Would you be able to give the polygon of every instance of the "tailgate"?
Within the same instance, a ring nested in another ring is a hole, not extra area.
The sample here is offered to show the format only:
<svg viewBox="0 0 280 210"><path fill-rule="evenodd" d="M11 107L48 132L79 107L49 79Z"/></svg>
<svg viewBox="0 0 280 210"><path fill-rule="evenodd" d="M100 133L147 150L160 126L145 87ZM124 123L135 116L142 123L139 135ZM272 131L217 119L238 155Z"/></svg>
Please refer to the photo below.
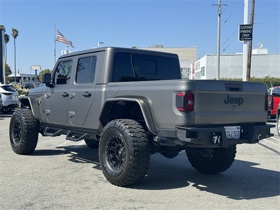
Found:
<svg viewBox="0 0 280 210"><path fill-rule="evenodd" d="M261 83L245 82L219 81L197 80L195 83L194 102L195 100L194 109L194 125L217 124L230 124L260 122L266 122L267 118L266 103L266 97L267 89L266 85Z"/></svg>

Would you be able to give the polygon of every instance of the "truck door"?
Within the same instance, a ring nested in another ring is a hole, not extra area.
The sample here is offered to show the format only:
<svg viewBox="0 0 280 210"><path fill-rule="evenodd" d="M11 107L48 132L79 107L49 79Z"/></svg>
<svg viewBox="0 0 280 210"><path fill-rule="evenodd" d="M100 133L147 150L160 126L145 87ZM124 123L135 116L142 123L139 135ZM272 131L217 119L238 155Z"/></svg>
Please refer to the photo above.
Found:
<svg viewBox="0 0 280 210"><path fill-rule="evenodd" d="M45 113L47 121L51 123L57 124L61 124L62 125L66 123L68 118L69 105L70 95L69 86L70 88L70 81L72 66L72 61L71 59L67 59L65 60L61 60L57 65L55 69L55 71L53 75L52 82L55 85L45 94L44 103L45 107L43 111Z"/></svg>
<svg viewBox="0 0 280 210"><path fill-rule="evenodd" d="M74 125L82 125L84 124L89 111L92 104L94 100L95 94L95 72L97 57L95 54L89 54L91 55L81 56L78 60L76 68L75 79L72 90L70 94L70 107L69 111L70 123Z"/></svg>

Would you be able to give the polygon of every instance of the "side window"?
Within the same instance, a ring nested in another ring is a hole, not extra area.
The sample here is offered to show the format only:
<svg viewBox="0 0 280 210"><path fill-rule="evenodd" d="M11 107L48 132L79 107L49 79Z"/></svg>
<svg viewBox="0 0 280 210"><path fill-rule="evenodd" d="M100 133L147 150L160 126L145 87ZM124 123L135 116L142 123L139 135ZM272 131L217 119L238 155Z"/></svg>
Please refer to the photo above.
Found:
<svg viewBox="0 0 280 210"><path fill-rule="evenodd" d="M72 64L72 60L68 60L64 61L60 61L57 66L55 70L54 79L54 84L60 85L61 84L69 84L71 74Z"/></svg>
<svg viewBox="0 0 280 210"><path fill-rule="evenodd" d="M94 81L96 65L96 60L97 60L95 56L90 56L92 57L87 57L81 58L79 59L77 68L76 73L76 83L79 84L91 83Z"/></svg>
<svg viewBox="0 0 280 210"><path fill-rule="evenodd" d="M133 56L129 53L123 53L119 52L114 55L114 61L113 70L112 81L115 82L136 81L134 80L136 80L135 76L133 72L131 60L131 56Z"/></svg>

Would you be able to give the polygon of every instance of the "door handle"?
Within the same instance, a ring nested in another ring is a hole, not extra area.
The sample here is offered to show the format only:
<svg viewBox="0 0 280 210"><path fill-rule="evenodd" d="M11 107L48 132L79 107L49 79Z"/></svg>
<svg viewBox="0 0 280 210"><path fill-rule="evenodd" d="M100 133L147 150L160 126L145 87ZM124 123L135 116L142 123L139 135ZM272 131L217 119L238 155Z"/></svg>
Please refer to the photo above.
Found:
<svg viewBox="0 0 280 210"><path fill-rule="evenodd" d="M83 93L83 96L88 97L92 96L91 95L91 93L87 91L88 92Z"/></svg>
<svg viewBox="0 0 280 210"><path fill-rule="evenodd" d="M61 95L64 97L68 97L70 95L66 92L65 92Z"/></svg>

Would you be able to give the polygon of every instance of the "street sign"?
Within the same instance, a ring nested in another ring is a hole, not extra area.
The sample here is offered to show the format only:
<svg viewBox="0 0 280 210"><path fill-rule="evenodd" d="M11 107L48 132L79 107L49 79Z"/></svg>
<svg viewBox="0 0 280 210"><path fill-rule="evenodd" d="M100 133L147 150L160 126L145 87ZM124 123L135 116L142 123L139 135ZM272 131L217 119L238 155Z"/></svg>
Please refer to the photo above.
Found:
<svg viewBox="0 0 280 210"><path fill-rule="evenodd" d="M244 25L239 25L239 41L250 41L252 40L253 32L253 25L251 24L242 24Z"/></svg>

